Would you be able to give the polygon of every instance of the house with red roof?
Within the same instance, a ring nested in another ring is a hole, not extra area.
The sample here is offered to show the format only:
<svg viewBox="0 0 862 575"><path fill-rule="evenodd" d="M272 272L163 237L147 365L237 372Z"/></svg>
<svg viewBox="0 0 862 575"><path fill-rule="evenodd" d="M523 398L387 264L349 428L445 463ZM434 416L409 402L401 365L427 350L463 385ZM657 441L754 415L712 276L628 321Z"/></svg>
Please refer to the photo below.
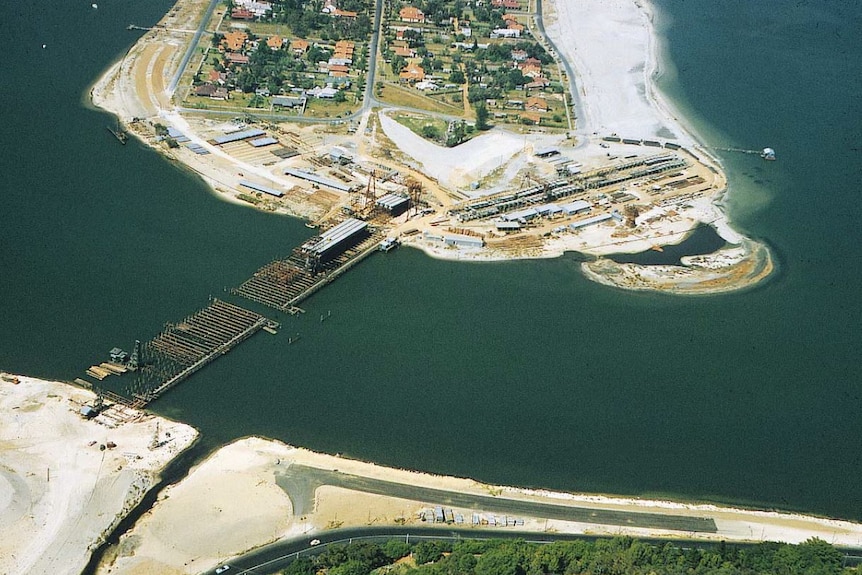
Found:
<svg viewBox="0 0 862 575"><path fill-rule="evenodd" d="M423 12L419 9L415 7L411 6L406 6L400 9L399 15L400 19L405 22L420 23L425 23L425 16Z"/></svg>

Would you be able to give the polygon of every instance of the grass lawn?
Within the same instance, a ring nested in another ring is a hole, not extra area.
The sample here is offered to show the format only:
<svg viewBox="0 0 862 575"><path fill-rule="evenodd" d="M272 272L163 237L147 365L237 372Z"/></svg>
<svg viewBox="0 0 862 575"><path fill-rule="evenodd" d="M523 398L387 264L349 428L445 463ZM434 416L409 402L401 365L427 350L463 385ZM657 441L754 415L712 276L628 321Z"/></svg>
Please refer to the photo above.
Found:
<svg viewBox="0 0 862 575"><path fill-rule="evenodd" d="M383 87L382 91L378 92L378 99L393 105L399 106L416 108L433 112L443 113L458 116L463 116L463 105L459 104L451 104L438 101L426 96L417 90L386 83Z"/></svg>

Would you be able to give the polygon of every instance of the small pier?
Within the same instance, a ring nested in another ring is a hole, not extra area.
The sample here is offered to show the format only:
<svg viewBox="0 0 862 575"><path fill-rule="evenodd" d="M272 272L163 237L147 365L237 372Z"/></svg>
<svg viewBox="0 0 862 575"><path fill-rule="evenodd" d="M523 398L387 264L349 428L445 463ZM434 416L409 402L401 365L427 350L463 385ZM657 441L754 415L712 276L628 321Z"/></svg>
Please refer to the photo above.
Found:
<svg viewBox="0 0 862 575"><path fill-rule="evenodd" d="M142 346L143 361L131 390L137 407L143 407L180 382L264 327L275 329L278 324L254 312L215 298L210 305L176 324L168 324L163 332Z"/></svg>

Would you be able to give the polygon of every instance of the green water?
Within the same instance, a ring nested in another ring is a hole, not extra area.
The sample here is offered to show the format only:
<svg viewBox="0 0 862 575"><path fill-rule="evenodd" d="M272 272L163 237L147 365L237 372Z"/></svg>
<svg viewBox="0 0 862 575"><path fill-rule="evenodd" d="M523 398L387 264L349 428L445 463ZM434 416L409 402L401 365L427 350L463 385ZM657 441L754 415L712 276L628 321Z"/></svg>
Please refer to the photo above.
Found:
<svg viewBox="0 0 862 575"><path fill-rule="evenodd" d="M751 155L722 155L731 180L731 213L738 226L768 242L778 257L779 271L770 282L745 293L700 299L615 291L584 280L570 256L551 261L469 264L436 261L408 248L373 257L303 304L308 314L287 318L278 337L262 333L189 379L152 407L199 427L211 446L245 435L261 434L311 448L424 471L468 476L491 482L575 490L731 501L860 519L860 336L860 235L856 214L860 168L860 7L840 2L803 3L787 10L776 1L711 2L657 1L677 74L663 76L663 87L713 146L776 147L780 161L768 164ZM3 196L0 218L0 369L71 381L113 347L154 336L166 321L178 321L310 235L301 222L221 203L200 181L134 142L120 147L105 129L112 118L82 105L87 85L137 37L125 25L154 23L171 5L159 3L101 3L98 10L76 5L11 6L0 30L10 40L3 83Z"/></svg>

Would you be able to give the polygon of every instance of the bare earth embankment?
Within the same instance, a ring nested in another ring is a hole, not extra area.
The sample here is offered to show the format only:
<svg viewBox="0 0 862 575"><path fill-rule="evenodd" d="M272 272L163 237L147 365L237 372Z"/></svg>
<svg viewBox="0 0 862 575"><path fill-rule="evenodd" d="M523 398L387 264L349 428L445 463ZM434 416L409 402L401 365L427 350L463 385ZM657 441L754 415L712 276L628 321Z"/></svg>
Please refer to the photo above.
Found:
<svg viewBox="0 0 862 575"><path fill-rule="evenodd" d="M109 413L91 421L79 414L82 404L93 402L93 393L64 384L19 376L17 385L11 376L0 381L0 549L0 574L78 574L89 560L90 552L129 510L136 505L157 480L159 473L169 461L191 444L197 436L196 430L186 425L141 413L131 422L116 426ZM159 447L151 448L157 425L159 430Z"/></svg>

